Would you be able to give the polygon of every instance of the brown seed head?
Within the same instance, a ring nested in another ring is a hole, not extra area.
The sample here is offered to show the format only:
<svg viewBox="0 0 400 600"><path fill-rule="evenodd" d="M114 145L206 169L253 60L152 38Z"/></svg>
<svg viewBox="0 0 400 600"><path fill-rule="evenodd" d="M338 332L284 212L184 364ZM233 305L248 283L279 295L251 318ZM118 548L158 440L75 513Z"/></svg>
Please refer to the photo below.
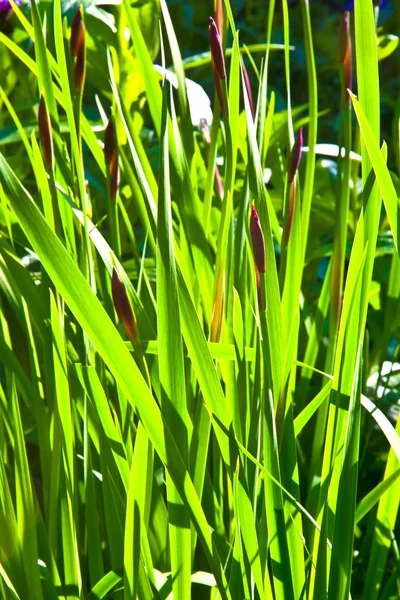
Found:
<svg viewBox="0 0 400 600"><path fill-rule="evenodd" d="M215 20L217 28L221 37L222 37L223 27L224 21L223 4L223 0L217 0L215 12Z"/></svg>
<svg viewBox="0 0 400 600"><path fill-rule="evenodd" d="M137 326L135 316L128 297L126 291L125 287L120 278L115 268L113 268L112 279L112 294L114 306L119 319L124 325L131 342L133 346L137 346L139 342Z"/></svg>
<svg viewBox="0 0 400 600"><path fill-rule="evenodd" d="M71 56L76 57L78 54L80 48L85 45L85 28L83 20L82 10L82 6L80 6L76 12L72 21L71 27L70 50Z"/></svg>
<svg viewBox="0 0 400 600"><path fill-rule="evenodd" d="M256 209L254 201L253 200L251 209L250 226L250 231L254 257L256 267L260 273L265 273L266 269L266 263L265 246L264 237L258 215Z"/></svg>
<svg viewBox="0 0 400 600"><path fill-rule="evenodd" d="M54 167L54 151L52 130L50 117L48 112L43 93L41 93L40 102L39 101L38 120L39 134L44 163L47 171L53 171Z"/></svg>
<svg viewBox="0 0 400 600"><path fill-rule="evenodd" d="M82 94L86 72L86 62L85 39L85 27L82 14L82 8L80 5L73 19L71 27L71 31L70 48L71 56L76 57L76 60L74 70L74 85L75 93L79 95Z"/></svg>
<svg viewBox="0 0 400 600"><path fill-rule="evenodd" d="M209 37L211 56L213 64L215 68L216 72L221 80L226 78L226 73L224 56L223 52L222 41L216 24L213 18L209 16Z"/></svg>
<svg viewBox="0 0 400 600"><path fill-rule="evenodd" d="M107 173L109 198L112 203L116 202L117 193L119 184L118 148L115 128L114 123L111 117L105 130L104 143L104 155Z"/></svg>
<svg viewBox="0 0 400 600"><path fill-rule="evenodd" d="M256 282L257 298L259 309L260 311L264 311L266 308L266 304L263 295L263 293L261 285L260 274L256 266L255 268L256 278Z"/></svg>
<svg viewBox="0 0 400 600"><path fill-rule="evenodd" d="M303 143L303 128L300 128L291 152L288 171L288 182L291 183L294 179L298 170L300 163L302 151Z"/></svg>
<svg viewBox="0 0 400 600"><path fill-rule="evenodd" d="M345 11L339 30L339 59L343 67L345 98L350 103L350 98L346 90L352 88L352 51L350 25L350 16L348 11Z"/></svg>
<svg viewBox="0 0 400 600"><path fill-rule="evenodd" d="M255 114L254 103L250 81L247 70L244 64L244 62L242 62L242 69L247 96L249 101L250 109L252 114L253 120L254 122Z"/></svg>

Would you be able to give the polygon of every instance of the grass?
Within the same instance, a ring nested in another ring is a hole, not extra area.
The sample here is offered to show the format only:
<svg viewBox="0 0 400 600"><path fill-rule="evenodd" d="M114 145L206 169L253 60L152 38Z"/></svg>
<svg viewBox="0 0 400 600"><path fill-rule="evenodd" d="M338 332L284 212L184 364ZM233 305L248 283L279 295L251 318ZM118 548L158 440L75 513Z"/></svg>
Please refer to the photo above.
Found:
<svg viewBox="0 0 400 600"><path fill-rule="evenodd" d="M398 115L386 142L380 136L387 123L380 98L380 66L399 53L390 17L381 29L379 9L364 0L357 0L349 19L354 59L345 26L341 29L346 52L329 64L335 75L330 111L326 111L313 4L301 0L295 10L282 0L282 11L271 1L264 15L262 38L246 40L246 28L235 25L244 15L228 0L216 3L215 13L225 52L227 78L221 80L203 46L183 55L184 33L166 0L136 6L125 0L105 12L92 1L72 22L74 57L70 53L71 19L64 18L62 0L18 7L12 0L11 29L1 33L0 131L0 596L5 599L226 599L395 600L400 594L398 531L400 436L392 411L398 399L399 294L399 230ZM212 122L193 122L193 97L184 80L197 74L214 93ZM304 49L302 104L297 100L296 43ZM293 174L291 153L302 126L305 142L299 169ZM318 156L316 142L335 152L335 161ZM260 6L248 2L243 10L248 23ZM351 61L359 86L347 92ZM277 83L276 60L283 66Z"/></svg>

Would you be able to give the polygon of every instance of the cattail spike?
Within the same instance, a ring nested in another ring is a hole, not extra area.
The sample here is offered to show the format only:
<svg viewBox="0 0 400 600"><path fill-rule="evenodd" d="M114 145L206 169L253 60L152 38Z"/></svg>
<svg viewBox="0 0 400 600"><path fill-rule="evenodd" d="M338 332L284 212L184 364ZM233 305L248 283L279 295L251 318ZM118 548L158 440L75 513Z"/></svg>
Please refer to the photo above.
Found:
<svg viewBox="0 0 400 600"><path fill-rule="evenodd" d="M266 269L266 263L265 246L264 237L258 215L256 209L254 201L253 201L251 209L250 226L250 231L254 257L255 264L257 268L260 273L265 273Z"/></svg>
<svg viewBox="0 0 400 600"><path fill-rule="evenodd" d="M79 51L85 43L85 33L82 15L82 6L79 6L73 18L71 25L70 51L71 56L76 57Z"/></svg>
<svg viewBox="0 0 400 600"><path fill-rule="evenodd" d="M284 230L282 241L282 246L284 247L288 245L292 229L295 209L296 201L296 181L295 179L290 183L289 198L289 202L287 218L286 226Z"/></svg>
<svg viewBox="0 0 400 600"><path fill-rule="evenodd" d="M302 151L303 143L303 128L300 128L291 152L289 163L288 174L288 180L289 184L293 182L297 173L300 163Z"/></svg>
<svg viewBox="0 0 400 600"><path fill-rule="evenodd" d="M111 117L105 130L104 141L104 155L107 174L109 193L109 198L112 203L115 203L117 195L119 183L118 149L116 133L114 123Z"/></svg>
<svg viewBox="0 0 400 600"><path fill-rule="evenodd" d="M112 276L112 294L114 306L119 319L124 325L129 338L133 346L135 347L139 345L139 341L137 325L134 313L128 297L126 291L125 287L118 274L114 266Z"/></svg>
<svg viewBox="0 0 400 600"><path fill-rule="evenodd" d="M221 38L222 38L223 34L224 16L223 9L223 0L217 0L215 12L215 22L219 33Z"/></svg>
<svg viewBox="0 0 400 600"><path fill-rule="evenodd" d="M216 24L213 18L209 16L209 36L211 55L212 61L218 75L221 80L226 79L226 75L225 62L223 50L221 37Z"/></svg>
<svg viewBox="0 0 400 600"><path fill-rule="evenodd" d="M82 11L82 7L80 5L72 21L71 29L70 50L71 56L76 58L74 69L74 87L76 95L82 95L86 72L86 62L85 39L85 28Z"/></svg>
<svg viewBox="0 0 400 600"><path fill-rule="evenodd" d="M260 312L261 311L265 311L266 306L263 294L261 283L260 274L256 266L255 269L256 277L256 281L257 299Z"/></svg>
<svg viewBox="0 0 400 600"><path fill-rule="evenodd" d="M350 103L350 98L347 90L352 88L352 51L350 27L350 15L348 11L345 11L339 30L339 59L342 65L344 78L345 100Z"/></svg>
<svg viewBox="0 0 400 600"><path fill-rule="evenodd" d="M243 60L242 63L242 69L244 80L246 90L252 116L254 122L255 114L254 103L250 81L247 70L245 66Z"/></svg>
<svg viewBox="0 0 400 600"><path fill-rule="evenodd" d="M42 150L44 163L47 171L52 172L54 169L54 150L52 130L50 116L48 111L43 93L41 93L40 101L39 103L38 118L39 136Z"/></svg>

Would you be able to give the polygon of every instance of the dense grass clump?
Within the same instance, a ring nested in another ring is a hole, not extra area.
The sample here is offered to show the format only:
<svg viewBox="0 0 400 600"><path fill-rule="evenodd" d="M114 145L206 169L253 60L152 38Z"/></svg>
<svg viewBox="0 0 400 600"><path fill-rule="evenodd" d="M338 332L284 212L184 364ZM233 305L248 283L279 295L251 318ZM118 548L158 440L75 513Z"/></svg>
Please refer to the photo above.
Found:
<svg viewBox="0 0 400 600"><path fill-rule="evenodd" d="M199 7L197 2L83 2L29 2L0 2L0 380L0 598L16 600L101 599L349 600L394 600L400 597L399 529L396 523L400 499L399 377L400 310L399 143L400 93L392 73L399 58L400 16L396 7L366 0L354 0L354 12L339 12L337 3L220 1Z"/></svg>

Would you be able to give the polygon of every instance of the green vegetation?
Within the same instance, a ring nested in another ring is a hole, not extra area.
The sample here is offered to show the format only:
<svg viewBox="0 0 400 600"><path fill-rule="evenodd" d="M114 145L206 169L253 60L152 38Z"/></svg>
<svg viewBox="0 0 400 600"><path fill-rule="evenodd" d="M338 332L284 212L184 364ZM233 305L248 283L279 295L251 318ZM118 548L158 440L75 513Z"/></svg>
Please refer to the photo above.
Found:
<svg viewBox="0 0 400 600"><path fill-rule="evenodd" d="M11 1L0 22L0 598L25 600L82 599L155 599L394 600L400 597L399 529L396 523L400 499L400 425L395 408L399 398L400 283L399 144L400 97L398 83L400 11L389 7L385 13L370 0L355 0L354 12L344 16L314 2L216 2L216 6L163 0L95 2L74 3L60 0L23 3Z"/></svg>

